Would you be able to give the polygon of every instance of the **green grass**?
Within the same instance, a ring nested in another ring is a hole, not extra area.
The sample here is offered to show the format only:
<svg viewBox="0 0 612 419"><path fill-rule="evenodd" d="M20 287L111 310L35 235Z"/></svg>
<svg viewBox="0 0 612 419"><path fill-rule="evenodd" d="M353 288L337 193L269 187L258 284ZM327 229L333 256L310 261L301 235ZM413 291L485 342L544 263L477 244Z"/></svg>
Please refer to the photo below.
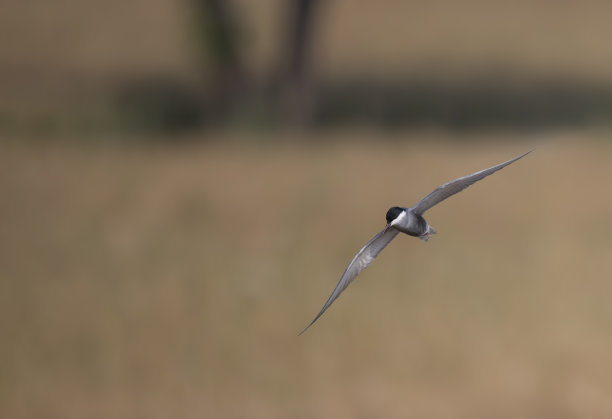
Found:
<svg viewBox="0 0 612 419"><path fill-rule="evenodd" d="M612 412L609 390L612 384L611 233L612 197L609 193L611 147L592 134L550 134L548 143L528 157L430 211L426 216L440 233L427 243L400 236L303 337L295 336L317 312L355 251L384 225L384 214L390 205L409 205L444 181L507 159L531 147L523 143L459 143L444 135L420 134L405 135L422 143L372 142L364 135L334 134L330 144L257 147L238 144L95 148L91 147L3 144L0 153L1 220L0 225L0 416L13 418L30 417L214 417L233 418L387 417L476 418L505 417L608 417Z"/></svg>

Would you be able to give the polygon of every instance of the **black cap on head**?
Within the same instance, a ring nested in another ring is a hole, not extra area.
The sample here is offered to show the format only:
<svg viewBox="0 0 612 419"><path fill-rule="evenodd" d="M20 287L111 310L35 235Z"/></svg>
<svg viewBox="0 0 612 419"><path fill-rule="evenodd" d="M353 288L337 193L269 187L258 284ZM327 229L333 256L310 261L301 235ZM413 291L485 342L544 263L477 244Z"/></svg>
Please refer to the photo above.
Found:
<svg viewBox="0 0 612 419"><path fill-rule="evenodd" d="M387 223L390 223L399 216L399 215L404 209L400 207L393 207L388 210L386 217Z"/></svg>

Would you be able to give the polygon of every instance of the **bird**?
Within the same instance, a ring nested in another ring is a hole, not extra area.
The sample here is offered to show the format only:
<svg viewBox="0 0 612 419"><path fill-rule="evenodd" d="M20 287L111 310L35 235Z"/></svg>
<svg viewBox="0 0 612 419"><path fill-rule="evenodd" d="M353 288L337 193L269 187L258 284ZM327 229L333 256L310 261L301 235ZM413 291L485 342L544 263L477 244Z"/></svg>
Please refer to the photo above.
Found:
<svg viewBox="0 0 612 419"><path fill-rule="evenodd" d="M426 242L437 232L425 219L423 215L426 211L448 198L460 192L476 182L481 180L524 157L534 150L525 153L507 161L491 167L448 182L438 187L419 201L413 206L408 208L399 206L391 207L386 214L386 224L383 230L378 233L359 250L348 265L331 294L317 315L297 336L301 335L315 323L349 285L366 267L370 265L382 250L400 233L416 237Z"/></svg>

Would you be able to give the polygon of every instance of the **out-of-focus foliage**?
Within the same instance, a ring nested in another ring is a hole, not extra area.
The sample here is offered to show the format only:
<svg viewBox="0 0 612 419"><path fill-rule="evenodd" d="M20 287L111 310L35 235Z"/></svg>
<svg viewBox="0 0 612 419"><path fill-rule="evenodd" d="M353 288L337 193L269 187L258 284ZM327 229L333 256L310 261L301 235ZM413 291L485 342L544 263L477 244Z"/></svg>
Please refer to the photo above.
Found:
<svg viewBox="0 0 612 419"><path fill-rule="evenodd" d="M323 126L369 125L384 127L506 128L585 127L609 125L612 112L612 63L606 42L612 35L608 19L612 5L593 0L555 4L545 1L479 1L392 2L384 5L374 1L261 0L256 2L207 0L97 1L58 0L53 2L7 0L0 18L3 36L0 45L0 132L59 133L76 131L80 134L126 131L158 133L210 128L236 127L253 128L290 125Z"/></svg>

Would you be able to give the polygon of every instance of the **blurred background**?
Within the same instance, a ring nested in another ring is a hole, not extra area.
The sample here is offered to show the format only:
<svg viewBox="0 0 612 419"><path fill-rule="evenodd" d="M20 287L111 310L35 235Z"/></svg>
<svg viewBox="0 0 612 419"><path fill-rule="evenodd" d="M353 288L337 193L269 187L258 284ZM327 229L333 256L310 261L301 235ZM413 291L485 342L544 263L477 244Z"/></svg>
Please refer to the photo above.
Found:
<svg viewBox="0 0 612 419"><path fill-rule="evenodd" d="M612 55L610 51L612 3L593 0L579 2L450 0L414 1L286 0L107 0L3 1L0 12L0 416L8 418L165 418L169 417L270 418L575 418L612 416L612 258L612 195L608 192L612 171ZM441 183L514 157L538 144L536 152L428 212L427 218L440 233L427 243L400 236L304 336L296 335L317 313L355 252L385 225L384 214L391 205L411 205Z"/></svg>

